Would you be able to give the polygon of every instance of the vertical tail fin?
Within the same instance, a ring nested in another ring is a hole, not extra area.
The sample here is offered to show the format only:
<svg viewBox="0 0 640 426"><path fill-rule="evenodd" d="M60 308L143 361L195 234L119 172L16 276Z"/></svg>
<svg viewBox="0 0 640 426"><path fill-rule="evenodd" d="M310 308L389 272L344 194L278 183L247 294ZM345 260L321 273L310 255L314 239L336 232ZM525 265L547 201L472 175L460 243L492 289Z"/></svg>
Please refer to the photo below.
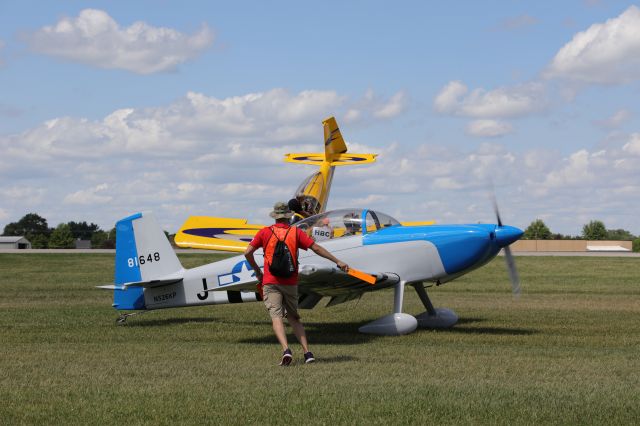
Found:
<svg viewBox="0 0 640 426"><path fill-rule="evenodd" d="M334 117L332 116L323 121L325 147L325 160L329 162L333 161L335 155L346 153L347 149L346 144L341 134L340 130Z"/></svg>
<svg viewBox="0 0 640 426"><path fill-rule="evenodd" d="M174 251L164 233L151 214L138 213L116 222L116 244L115 281L116 287L120 287L124 284L130 282L141 282L155 280L180 271L183 269ZM129 287L125 289L116 289L114 293L114 307L120 310L145 309L143 287Z"/></svg>

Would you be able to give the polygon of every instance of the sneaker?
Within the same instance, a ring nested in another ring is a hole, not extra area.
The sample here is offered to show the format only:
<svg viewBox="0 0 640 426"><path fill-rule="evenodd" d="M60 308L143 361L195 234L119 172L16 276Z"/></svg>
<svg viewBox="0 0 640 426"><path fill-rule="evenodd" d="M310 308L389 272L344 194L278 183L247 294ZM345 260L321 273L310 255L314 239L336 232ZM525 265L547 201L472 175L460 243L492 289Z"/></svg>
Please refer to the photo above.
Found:
<svg viewBox="0 0 640 426"><path fill-rule="evenodd" d="M310 363L315 362L315 359L312 352L306 352L304 355L305 363Z"/></svg>
<svg viewBox="0 0 640 426"><path fill-rule="evenodd" d="M279 365L282 366L289 366L292 360L292 353L290 349L286 349L283 353L282 359Z"/></svg>

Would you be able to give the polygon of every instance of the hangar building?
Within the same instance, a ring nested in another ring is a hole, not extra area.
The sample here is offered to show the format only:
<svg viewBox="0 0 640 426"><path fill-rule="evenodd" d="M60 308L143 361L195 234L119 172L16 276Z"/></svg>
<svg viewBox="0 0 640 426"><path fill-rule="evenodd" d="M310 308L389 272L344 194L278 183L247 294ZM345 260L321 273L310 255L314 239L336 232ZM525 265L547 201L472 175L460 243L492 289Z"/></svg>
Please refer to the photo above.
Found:
<svg viewBox="0 0 640 426"><path fill-rule="evenodd" d="M0 236L0 250L5 249L31 249L31 244L25 237L21 236Z"/></svg>

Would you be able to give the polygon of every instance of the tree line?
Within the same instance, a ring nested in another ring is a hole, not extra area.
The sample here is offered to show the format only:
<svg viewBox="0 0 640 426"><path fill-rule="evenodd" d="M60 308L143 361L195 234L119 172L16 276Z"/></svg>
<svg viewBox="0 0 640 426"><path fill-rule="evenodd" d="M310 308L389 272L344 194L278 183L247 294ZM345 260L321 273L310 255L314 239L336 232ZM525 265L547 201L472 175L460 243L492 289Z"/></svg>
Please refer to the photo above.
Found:
<svg viewBox="0 0 640 426"><path fill-rule="evenodd" d="M75 241L79 239L82 240L90 240L93 248L106 248L111 249L115 248L116 236L115 227L107 231L99 229L99 226L93 223L88 224L86 221L78 222L72 221L60 224L54 228L50 228L46 219L35 213L28 213L18 221L7 224L4 228L3 233L4 236L23 236L31 242L33 248L75 248Z"/></svg>
<svg viewBox="0 0 640 426"><path fill-rule="evenodd" d="M596 240L633 241L633 251L640 251L640 238L627 230L621 229L607 229L604 223L599 220L593 220L583 226L581 236L575 236L563 235L559 233L552 233L542 219L535 219L525 230L522 239L541 240L569 240L573 239Z"/></svg>

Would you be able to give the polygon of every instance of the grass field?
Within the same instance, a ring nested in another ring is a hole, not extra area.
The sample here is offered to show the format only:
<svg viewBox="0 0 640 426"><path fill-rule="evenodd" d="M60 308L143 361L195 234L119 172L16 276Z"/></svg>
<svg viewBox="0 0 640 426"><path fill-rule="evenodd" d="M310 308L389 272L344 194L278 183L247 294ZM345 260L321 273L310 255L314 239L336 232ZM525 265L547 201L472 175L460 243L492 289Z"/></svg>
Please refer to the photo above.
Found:
<svg viewBox="0 0 640 426"><path fill-rule="evenodd" d="M420 330L402 338L359 335L357 327L390 312L393 302L392 290L366 294L360 301L302 312L318 363L304 366L298 344L293 345L295 361L291 368L276 367L279 354L264 307L259 303L156 311L129 319L128 326L116 327L111 292L94 289L94 285L112 282L113 255L87 254L0 254L0 424L27 424L511 424L637 424L640 420L640 258L517 257L523 284L521 300L513 300L502 258L456 281L430 291L434 305L452 308L460 315L460 324L448 331ZM179 255L186 268L215 260L214 254ZM405 311L416 314L424 310L413 291L406 291Z"/></svg>

